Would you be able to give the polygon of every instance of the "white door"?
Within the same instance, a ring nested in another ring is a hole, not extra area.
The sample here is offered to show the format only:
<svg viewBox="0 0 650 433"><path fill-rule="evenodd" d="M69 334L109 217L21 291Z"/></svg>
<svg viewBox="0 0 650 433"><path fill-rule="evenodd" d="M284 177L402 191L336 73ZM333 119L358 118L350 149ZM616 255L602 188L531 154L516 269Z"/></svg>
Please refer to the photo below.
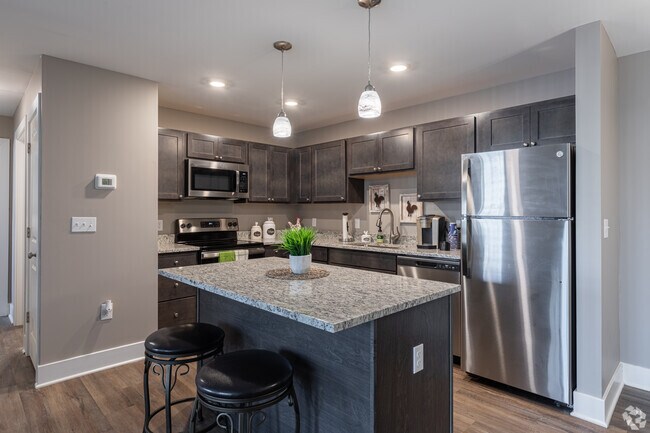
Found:
<svg viewBox="0 0 650 433"><path fill-rule="evenodd" d="M38 365L38 353L39 329L38 325L39 315L40 273L39 269L40 251L40 162L41 127L40 123L41 93L36 98L31 112L28 117L28 191L27 214L28 237L27 258L27 314L28 322L25 327L27 334L27 353L30 357L36 369Z"/></svg>
<svg viewBox="0 0 650 433"><path fill-rule="evenodd" d="M12 212L12 246L11 259L12 277L11 281L12 301L10 314L15 326L23 326L24 322L25 298L26 243L26 188L27 180L26 176L27 160L26 149L27 135L25 118L24 117L14 135L13 150L13 168L12 173L13 177Z"/></svg>

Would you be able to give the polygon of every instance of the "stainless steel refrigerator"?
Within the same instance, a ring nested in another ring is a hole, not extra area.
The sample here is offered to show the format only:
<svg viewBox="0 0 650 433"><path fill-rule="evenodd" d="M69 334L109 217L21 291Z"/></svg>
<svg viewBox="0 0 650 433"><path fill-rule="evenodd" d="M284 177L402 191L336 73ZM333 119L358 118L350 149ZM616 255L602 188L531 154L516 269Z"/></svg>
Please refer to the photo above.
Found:
<svg viewBox="0 0 650 433"><path fill-rule="evenodd" d="M462 278L464 341L461 359L463 369L467 372L546 397L567 405L572 405L572 392L574 388L574 215L573 194L574 148L570 143L527 148L462 155Z"/></svg>

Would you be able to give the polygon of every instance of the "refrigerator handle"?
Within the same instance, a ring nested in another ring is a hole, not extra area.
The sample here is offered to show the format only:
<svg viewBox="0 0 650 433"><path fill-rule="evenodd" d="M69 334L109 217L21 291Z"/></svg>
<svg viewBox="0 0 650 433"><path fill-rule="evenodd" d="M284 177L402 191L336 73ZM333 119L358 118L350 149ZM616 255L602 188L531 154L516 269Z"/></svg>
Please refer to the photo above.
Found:
<svg viewBox="0 0 650 433"><path fill-rule="evenodd" d="M465 155L463 155L461 163L461 168L462 172L461 179L461 215L467 215L467 200L469 192L469 186L471 182L471 161L469 157Z"/></svg>
<svg viewBox="0 0 650 433"><path fill-rule="evenodd" d="M469 265L469 260L471 256L470 246L471 230L471 219L467 218L462 219L461 232L461 271L463 276L467 278L471 278L471 273Z"/></svg>

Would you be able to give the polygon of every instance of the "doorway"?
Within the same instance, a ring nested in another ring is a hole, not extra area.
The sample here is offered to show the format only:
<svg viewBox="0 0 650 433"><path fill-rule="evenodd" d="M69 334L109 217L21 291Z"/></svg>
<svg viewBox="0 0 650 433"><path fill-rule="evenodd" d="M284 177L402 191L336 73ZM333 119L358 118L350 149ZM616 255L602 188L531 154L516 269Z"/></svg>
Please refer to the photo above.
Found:
<svg viewBox="0 0 650 433"><path fill-rule="evenodd" d="M12 239L11 246L11 279L10 288L11 292L10 319L14 326L22 326L24 322L25 302L25 260L26 254L25 250L26 242L26 163L27 159L26 148L26 122L24 117L15 132L12 150L12 226L11 233Z"/></svg>
<svg viewBox="0 0 650 433"><path fill-rule="evenodd" d="M10 226L9 222L10 214L10 145L10 139L0 138L0 318L7 318L10 312L9 305L9 278Z"/></svg>

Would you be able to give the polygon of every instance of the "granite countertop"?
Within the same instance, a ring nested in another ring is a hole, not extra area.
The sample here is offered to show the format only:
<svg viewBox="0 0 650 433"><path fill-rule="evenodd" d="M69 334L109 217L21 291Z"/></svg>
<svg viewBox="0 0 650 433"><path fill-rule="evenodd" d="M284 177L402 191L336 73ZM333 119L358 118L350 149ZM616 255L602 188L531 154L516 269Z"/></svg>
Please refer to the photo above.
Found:
<svg viewBox="0 0 650 433"><path fill-rule="evenodd" d="M405 277L355 269L319 264L312 267L329 270L330 276L321 279L298 281L291 281L267 278L265 274L268 270L288 267L287 259L270 257L256 260L202 265L160 270L160 275L194 286L206 291L333 333L341 331L460 291L460 285Z"/></svg>
<svg viewBox="0 0 650 433"><path fill-rule="evenodd" d="M460 260L461 252L458 250L443 251L435 249L418 249L416 245L400 244L383 244L384 246L374 246L377 244L360 245L360 242L348 243L343 243L337 240L327 239L321 239L317 238L314 244L316 246L321 246L331 248L348 249L400 255L428 257L431 258L442 258L456 260Z"/></svg>
<svg viewBox="0 0 650 433"><path fill-rule="evenodd" d="M201 249L199 247L181 244L175 243L175 239L174 235L158 235L158 254L176 253L185 252L189 252L198 251Z"/></svg>

